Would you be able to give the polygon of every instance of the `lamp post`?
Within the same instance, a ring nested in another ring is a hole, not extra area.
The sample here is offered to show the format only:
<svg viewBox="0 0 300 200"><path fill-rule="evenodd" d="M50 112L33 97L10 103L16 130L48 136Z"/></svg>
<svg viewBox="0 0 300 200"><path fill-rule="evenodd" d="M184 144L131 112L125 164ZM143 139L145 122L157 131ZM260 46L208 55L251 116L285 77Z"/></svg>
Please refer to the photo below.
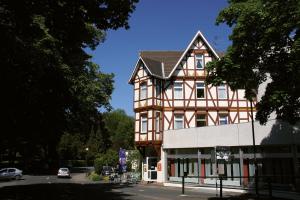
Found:
<svg viewBox="0 0 300 200"><path fill-rule="evenodd" d="M87 160L88 156L88 152L89 148L87 147L85 148L86 154L85 153L86 157L85 155L86 163L86 168L88 165L88 158Z"/></svg>
<svg viewBox="0 0 300 200"><path fill-rule="evenodd" d="M254 124L253 111L253 107L252 102L253 104L253 98L250 99L251 116L252 133L253 145L253 151L254 161L255 173L254 171L255 175L255 190L257 196L258 194L258 169L257 164L256 153L255 136Z"/></svg>

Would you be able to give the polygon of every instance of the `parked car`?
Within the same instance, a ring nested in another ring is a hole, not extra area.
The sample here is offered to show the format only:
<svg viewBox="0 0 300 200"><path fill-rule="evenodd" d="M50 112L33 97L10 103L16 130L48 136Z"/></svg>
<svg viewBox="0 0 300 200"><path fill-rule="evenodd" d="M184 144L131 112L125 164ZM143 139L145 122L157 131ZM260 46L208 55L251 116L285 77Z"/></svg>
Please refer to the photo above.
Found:
<svg viewBox="0 0 300 200"><path fill-rule="evenodd" d="M113 167L111 166L103 166L102 171L102 175L105 176L109 176L112 172L113 174Z"/></svg>
<svg viewBox="0 0 300 200"><path fill-rule="evenodd" d="M20 170L16 168L4 168L0 170L0 180L9 180L14 179L18 180L22 178L22 170Z"/></svg>
<svg viewBox="0 0 300 200"><path fill-rule="evenodd" d="M57 177L59 178L62 177L71 178L70 170L67 168L60 168L58 171Z"/></svg>

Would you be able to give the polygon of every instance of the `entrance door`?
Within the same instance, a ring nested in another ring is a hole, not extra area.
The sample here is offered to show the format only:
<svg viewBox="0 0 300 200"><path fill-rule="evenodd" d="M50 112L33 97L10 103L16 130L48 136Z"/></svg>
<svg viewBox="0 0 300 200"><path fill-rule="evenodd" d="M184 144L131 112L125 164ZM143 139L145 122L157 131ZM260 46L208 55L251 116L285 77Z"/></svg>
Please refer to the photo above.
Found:
<svg viewBox="0 0 300 200"><path fill-rule="evenodd" d="M158 158L156 157L147 157L146 159L146 163L148 168L147 175L147 180L145 181L156 181L157 179L157 166Z"/></svg>

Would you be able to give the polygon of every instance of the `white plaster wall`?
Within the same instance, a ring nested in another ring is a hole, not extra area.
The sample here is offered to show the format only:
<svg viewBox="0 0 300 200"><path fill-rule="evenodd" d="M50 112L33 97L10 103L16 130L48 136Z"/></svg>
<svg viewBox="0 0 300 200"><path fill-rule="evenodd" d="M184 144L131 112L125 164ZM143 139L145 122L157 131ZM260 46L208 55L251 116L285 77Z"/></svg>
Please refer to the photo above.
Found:
<svg viewBox="0 0 300 200"><path fill-rule="evenodd" d="M240 112L240 118L248 118L247 113L248 112Z"/></svg>
<svg viewBox="0 0 300 200"><path fill-rule="evenodd" d="M219 107L228 107L228 103L227 100L219 100Z"/></svg>
<svg viewBox="0 0 300 200"><path fill-rule="evenodd" d="M217 98L216 87L213 87L210 89L211 97L208 95L208 98L211 99L211 98L216 99ZM209 86L210 88L210 85Z"/></svg>
<svg viewBox="0 0 300 200"><path fill-rule="evenodd" d="M192 148L203 147L226 146L252 146L252 135L251 122L247 123L235 124L194 128L164 131L164 136L163 149L173 148ZM270 120L265 126L260 125L257 121L254 125L255 129L255 141L257 145L264 144L300 144L300 123L296 126L291 126L286 123L274 120Z"/></svg>
<svg viewBox="0 0 300 200"><path fill-rule="evenodd" d="M217 112L215 111L209 111L210 116L215 120L217 116ZM212 121L210 117L208 117L208 126L215 125L213 121Z"/></svg>
<svg viewBox="0 0 300 200"><path fill-rule="evenodd" d="M188 69L194 69L194 57L188 57L187 61L187 65Z"/></svg>
<svg viewBox="0 0 300 200"><path fill-rule="evenodd" d="M204 107L206 106L206 100L205 99L201 100L198 99L197 102L197 106Z"/></svg>
<svg viewBox="0 0 300 200"><path fill-rule="evenodd" d="M246 99L244 98L245 94L245 91L243 90L237 90L239 99Z"/></svg>
<svg viewBox="0 0 300 200"><path fill-rule="evenodd" d="M173 119L171 119L172 117L172 112L168 111L165 111L164 113L166 118L170 121ZM168 129L169 123L165 118L164 121L164 125L163 129L166 130ZM171 127L172 129L172 126Z"/></svg>

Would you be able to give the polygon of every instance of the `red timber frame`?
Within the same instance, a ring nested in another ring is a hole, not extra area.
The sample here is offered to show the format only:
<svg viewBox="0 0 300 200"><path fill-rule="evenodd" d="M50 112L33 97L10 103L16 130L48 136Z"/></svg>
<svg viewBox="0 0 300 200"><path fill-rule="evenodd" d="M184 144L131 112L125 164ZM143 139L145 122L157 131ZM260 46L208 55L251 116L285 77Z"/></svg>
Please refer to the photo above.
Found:
<svg viewBox="0 0 300 200"><path fill-rule="evenodd" d="M152 129L146 128L148 129L146 140L141 140L141 135L140 130L136 130L134 134L139 134L138 141L136 141L136 146L146 146L151 145L158 146L162 144L163 137L163 130L174 129L174 114L183 114L184 118L184 128L192 128L192 121L196 126L196 118L197 114L205 114L206 124L210 121L215 125L219 125L219 114L226 114L228 117L228 123L238 123L248 121L251 119L250 102L245 99L240 99L238 91L233 91L229 93L230 89L226 84L227 98L225 99L218 99L218 88L209 85L205 85L204 93L205 97L204 99L197 99L197 93L196 82L204 82L207 74L207 71L204 64L204 70L199 70L195 67L190 69L188 67L184 68L184 61L187 67L187 59L191 56L194 60L194 66L196 66L195 54L203 54L203 63L209 57L213 60L212 52L202 49L202 46L198 46L196 50L189 50L175 71L182 70L184 76L174 76L167 80L162 80L151 76L143 65L140 65L138 70L142 70L143 72L141 77L137 72L134 82L139 87L135 87L135 94L138 89L139 96L140 86L143 82L147 82L147 92L151 86L152 95L148 95L146 99L140 100L140 97L134 101L134 110L138 116L144 113L147 114L148 120L147 126L151 120L152 124ZM183 99L174 99L174 82L182 82ZM156 112L160 112L160 126L159 137L156 139L155 122ZM156 95L156 84L160 84L161 88L161 95ZM183 101L182 106L175 106L175 101ZM172 97L170 97L166 91L171 88ZM193 112L191 116L187 117L186 112ZM136 117L136 122L140 124L140 118L141 117ZM241 112L246 113L246 117L241 117ZM190 94L185 93L186 88L189 88ZM210 114L213 110L216 114L215 117ZM140 101L146 101L145 105L141 105ZM198 105L198 101L205 102L202 105ZM166 112L171 112L171 117L166 115ZM148 134L153 134L150 141ZM149 115L149 111L153 111L150 117ZM198 75L200 71L202 71L202 75ZM230 114L233 112L237 113L234 115ZM222 101L223 106L219 105ZM241 107L242 103L246 106ZM152 81L152 85L148 84ZM193 104L194 106L189 106Z"/></svg>

